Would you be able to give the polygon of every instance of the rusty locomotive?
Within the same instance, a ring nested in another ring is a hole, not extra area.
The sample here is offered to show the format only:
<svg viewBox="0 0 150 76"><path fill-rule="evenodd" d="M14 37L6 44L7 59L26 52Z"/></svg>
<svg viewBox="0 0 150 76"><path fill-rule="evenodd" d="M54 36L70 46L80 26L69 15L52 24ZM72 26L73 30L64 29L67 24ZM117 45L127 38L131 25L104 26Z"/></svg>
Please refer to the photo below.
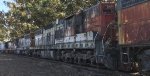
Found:
<svg viewBox="0 0 150 76"><path fill-rule="evenodd" d="M13 48L13 53L21 55L26 55L39 57L52 59L81 64L97 64L106 66L108 68L117 70L130 71L140 70L145 71L150 71L150 38L149 34L150 16L149 12L150 8L150 1L148 0L118 0L117 3L113 2L100 2L97 4L87 9L81 10L81 11L74 14L63 19L60 19L55 22L52 23L47 26L36 31L25 35L22 37L18 38L15 40L7 43L11 43L17 47ZM8 51L12 53L11 49Z"/></svg>

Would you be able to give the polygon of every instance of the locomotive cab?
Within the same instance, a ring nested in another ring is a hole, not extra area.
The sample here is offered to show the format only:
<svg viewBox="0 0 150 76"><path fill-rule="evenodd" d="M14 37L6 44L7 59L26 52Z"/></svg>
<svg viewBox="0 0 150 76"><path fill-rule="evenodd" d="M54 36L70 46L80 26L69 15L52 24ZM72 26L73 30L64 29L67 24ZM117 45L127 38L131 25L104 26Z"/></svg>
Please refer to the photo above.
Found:
<svg viewBox="0 0 150 76"><path fill-rule="evenodd" d="M86 10L85 24L86 32L92 31L92 32L97 34L95 35L94 40L95 50L96 54L95 52L96 58L96 63L104 64L106 66L110 68L114 68L112 61L114 60L117 61L117 59L114 59L114 55L112 56L113 53L117 54L115 50L109 49L113 46L117 45L117 35L116 37L117 29L117 25L115 21L116 21L115 4L114 2L101 2L97 4L98 5L93 6L90 8Z"/></svg>

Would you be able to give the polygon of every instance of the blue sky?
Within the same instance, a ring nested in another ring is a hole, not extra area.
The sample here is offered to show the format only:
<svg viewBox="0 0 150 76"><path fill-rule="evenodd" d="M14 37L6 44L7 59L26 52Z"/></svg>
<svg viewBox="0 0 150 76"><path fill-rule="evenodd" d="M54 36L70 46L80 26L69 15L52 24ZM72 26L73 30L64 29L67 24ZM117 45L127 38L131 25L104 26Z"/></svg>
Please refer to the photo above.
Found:
<svg viewBox="0 0 150 76"><path fill-rule="evenodd" d="M7 12L8 12L9 8L3 3L3 1L10 2L14 2L14 0L0 0L0 11L4 10L2 11Z"/></svg>

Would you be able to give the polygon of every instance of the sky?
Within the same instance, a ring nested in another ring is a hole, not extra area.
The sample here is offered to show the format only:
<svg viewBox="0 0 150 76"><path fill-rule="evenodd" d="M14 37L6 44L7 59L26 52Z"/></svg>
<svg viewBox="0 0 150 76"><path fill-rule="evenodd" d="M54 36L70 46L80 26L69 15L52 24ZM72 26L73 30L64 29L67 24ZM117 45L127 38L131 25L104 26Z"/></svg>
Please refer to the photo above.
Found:
<svg viewBox="0 0 150 76"><path fill-rule="evenodd" d="M3 1L10 2L14 2L14 0L0 0L0 11L8 12L9 11L9 7L6 6L3 2Z"/></svg>

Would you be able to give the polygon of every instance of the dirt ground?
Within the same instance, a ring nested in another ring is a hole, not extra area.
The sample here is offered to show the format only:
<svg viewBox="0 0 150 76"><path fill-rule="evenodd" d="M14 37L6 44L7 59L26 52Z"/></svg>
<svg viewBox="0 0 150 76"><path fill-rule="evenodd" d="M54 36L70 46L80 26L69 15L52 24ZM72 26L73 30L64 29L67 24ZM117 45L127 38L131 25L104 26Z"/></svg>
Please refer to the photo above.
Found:
<svg viewBox="0 0 150 76"><path fill-rule="evenodd" d="M55 61L43 59L41 59L30 57L21 56L4 54L0 54L0 76L127 76L128 74L121 75L115 71L112 73L106 72L102 70L89 69L77 67L73 65L71 67L70 63L69 65L65 63L60 62L60 63Z"/></svg>

